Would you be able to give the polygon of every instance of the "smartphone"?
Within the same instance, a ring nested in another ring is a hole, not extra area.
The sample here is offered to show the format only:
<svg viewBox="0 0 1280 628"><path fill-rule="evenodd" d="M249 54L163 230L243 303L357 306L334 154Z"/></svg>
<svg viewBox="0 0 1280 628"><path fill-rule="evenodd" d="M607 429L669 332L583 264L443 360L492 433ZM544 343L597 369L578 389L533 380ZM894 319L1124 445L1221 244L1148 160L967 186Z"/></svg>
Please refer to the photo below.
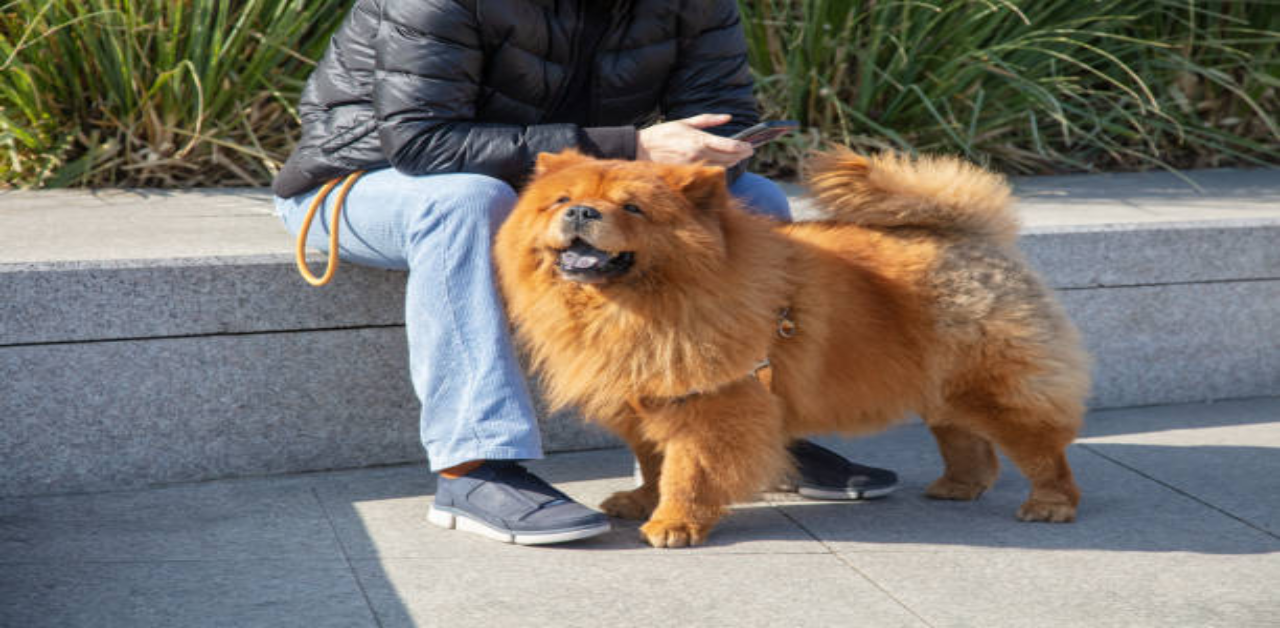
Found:
<svg viewBox="0 0 1280 628"><path fill-rule="evenodd" d="M754 147L762 145L782 135L799 128L799 122L792 120L782 120L765 122L752 126L732 136L732 139L748 142Z"/></svg>

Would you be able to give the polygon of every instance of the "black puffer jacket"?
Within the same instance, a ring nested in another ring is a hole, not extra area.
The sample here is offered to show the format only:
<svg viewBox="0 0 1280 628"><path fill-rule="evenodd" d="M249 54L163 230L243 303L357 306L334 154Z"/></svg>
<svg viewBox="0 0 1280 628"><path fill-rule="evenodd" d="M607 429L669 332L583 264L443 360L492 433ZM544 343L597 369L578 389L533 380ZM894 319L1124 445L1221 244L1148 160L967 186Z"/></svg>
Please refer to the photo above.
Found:
<svg viewBox="0 0 1280 628"><path fill-rule="evenodd" d="M712 132L728 135L758 121L736 0L616 0L596 54L591 59L573 47L586 3L596 0L358 0L307 83L301 99L302 138L272 186L277 196L292 197L354 170L393 166L406 173L473 172L497 177L519 187L539 152L554 152L573 145L602 157L634 158L636 128L661 119L678 119L702 113L730 113L734 120ZM560 109L574 72L593 70L589 102L571 108L576 123L547 123L550 113Z"/></svg>

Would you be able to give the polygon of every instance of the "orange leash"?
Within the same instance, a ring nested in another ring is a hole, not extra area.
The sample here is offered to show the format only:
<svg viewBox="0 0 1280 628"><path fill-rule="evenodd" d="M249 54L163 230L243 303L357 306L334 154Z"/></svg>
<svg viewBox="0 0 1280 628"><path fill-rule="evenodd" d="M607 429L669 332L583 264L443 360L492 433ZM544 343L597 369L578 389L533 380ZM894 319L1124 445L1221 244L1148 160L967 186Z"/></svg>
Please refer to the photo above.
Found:
<svg viewBox="0 0 1280 628"><path fill-rule="evenodd" d="M311 203L297 238L295 253L296 266L304 279L313 286L322 286L328 283L336 273L338 262L339 227L341 212L345 204L347 194L354 183L363 175L365 171L356 171L341 179L343 184L339 191L335 204L330 228L327 265L324 275L318 278L310 272L305 259L305 249L311 224L315 216L333 188L339 183L340 179L335 178L324 185Z"/></svg>

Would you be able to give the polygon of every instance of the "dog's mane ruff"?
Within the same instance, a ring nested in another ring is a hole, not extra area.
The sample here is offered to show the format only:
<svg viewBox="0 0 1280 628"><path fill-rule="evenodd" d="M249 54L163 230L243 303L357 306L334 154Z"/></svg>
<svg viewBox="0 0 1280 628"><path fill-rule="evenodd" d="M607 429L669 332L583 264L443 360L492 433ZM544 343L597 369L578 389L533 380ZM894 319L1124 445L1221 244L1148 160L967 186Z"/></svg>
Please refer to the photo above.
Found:
<svg viewBox="0 0 1280 628"><path fill-rule="evenodd" d="M863 157L843 147L812 156L806 182L812 196L829 218L877 229L918 228L939 233L990 238L1002 244L1012 245L1018 234L1018 220L1011 208L1011 191L1002 177L952 156L926 156L915 158L892 152Z"/></svg>
<svg viewBox="0 0 1280 628"><path fill-rule="evenodd" d="M693 259L667 272L681 275L679 280L658 274L640 279L644 287L606 286L600 288L559 281L530 285L529 277L515 283L521 303L512 310L521 338L535 369L543 373L546 399L554 409L577 405L589 419L605 421L619 412L620 401L648 397L674 397L719 386L746 375L767 352L774 328L779 287L760 285L760 264L781 264L787 247L761 244L763 238L778 238L767 222L735 208L725 210L721 219L725 238L724 254ZM742 338L743 329L760 330Z"/></svg>

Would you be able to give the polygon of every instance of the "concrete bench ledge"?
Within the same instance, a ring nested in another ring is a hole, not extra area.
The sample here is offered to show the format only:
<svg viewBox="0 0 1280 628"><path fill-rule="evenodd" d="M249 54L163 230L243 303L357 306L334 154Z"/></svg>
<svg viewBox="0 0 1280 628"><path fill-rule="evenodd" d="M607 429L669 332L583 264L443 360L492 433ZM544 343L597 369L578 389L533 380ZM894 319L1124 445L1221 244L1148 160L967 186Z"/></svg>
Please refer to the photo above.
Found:
<svg viewBox="0 0 1280 628"><path fill-rule="evenodd" d="M343 264L334 283L319 290L302 283L292 265L292 240L272 214L269 194L260 188L185 191L0 192L0 427L0 496L100 489L150 483L395 463L422 457L416 441L417 406L407 382L402 324L403 274ZM1063 299L1095 355L1097 380L1092 406L1102 408L1275 395L1280 388L1280 170L1219 170L1184 173L1197 187L1166 173L1048 177L1017 180L1025 252ZM568 450L611 444L615 441L567 416L544 418L547 449Z"/></svg>

